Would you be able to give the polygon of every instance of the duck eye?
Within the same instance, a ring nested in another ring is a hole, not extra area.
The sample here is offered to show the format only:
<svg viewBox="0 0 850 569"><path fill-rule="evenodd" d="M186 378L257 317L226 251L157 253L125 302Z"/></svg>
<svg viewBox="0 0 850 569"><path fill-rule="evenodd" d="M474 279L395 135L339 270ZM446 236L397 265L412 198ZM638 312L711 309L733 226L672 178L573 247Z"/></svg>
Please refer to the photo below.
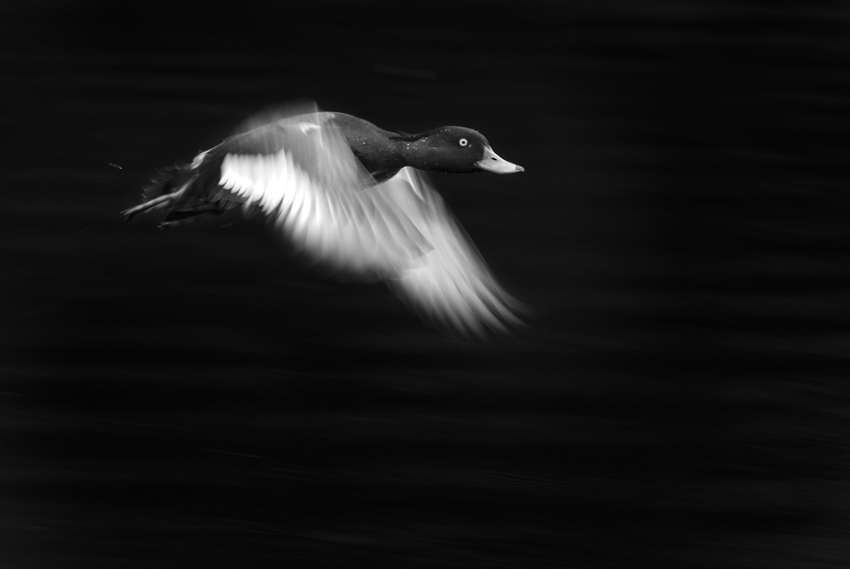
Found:
<svg viewBox="0 0 850 569"><path fill-rule="evenodd" d="M465 147L469 144L467 139L465 138L461 138L458 142L461 147Z"/></svg>

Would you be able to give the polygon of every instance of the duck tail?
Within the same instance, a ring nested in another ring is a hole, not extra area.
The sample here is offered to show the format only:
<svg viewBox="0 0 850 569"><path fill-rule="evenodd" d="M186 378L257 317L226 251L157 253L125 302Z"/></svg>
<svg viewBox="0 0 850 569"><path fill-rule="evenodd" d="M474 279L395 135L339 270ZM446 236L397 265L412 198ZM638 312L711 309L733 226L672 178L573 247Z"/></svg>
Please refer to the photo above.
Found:
<svg viewBox="0 0 850 569"><path fill-rule="evenodd" d="M182 164L161 169L158 173L143 190L143 199L147 201L166 195L173 194L179 191L181 187L190 182L193 175L193 169L190 164Z"/></svg>
<svg viewBox="0 0 850 569"><path fill-rule="evenodd" d="M193 163L178 165L162 169L159 173L143 191L143 203L123 211L120 216L126 221L139 214L154 210L162 209L167 212L159 228L163 228L182 223L207 214L221 214L231 205L223 200L221 189L214 174L220 165L214 160L207 159L204 153L197 157Z"/></svg>
<svg viewBox="0 0 850 569"><path fill-rule="evenodd" d="M176 200L192 182L195 176L193 170L190 165L176 165L161 170L157 176L143 190L143 203L121 212L121 216L126 221L137 215L156 209L161 209L173 205Z"/></svg>

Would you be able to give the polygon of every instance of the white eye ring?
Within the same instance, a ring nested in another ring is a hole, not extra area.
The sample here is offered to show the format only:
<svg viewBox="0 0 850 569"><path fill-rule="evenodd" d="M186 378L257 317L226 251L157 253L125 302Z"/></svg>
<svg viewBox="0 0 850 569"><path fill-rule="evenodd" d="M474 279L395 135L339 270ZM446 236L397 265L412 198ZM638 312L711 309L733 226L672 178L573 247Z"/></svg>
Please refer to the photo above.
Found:
<svg viewBox="0 0 850 569"><path fill-rule="evenodd" d="M469 144L467 139L465 138L461 138L458 142L461 147L465 147Z"/></svg>

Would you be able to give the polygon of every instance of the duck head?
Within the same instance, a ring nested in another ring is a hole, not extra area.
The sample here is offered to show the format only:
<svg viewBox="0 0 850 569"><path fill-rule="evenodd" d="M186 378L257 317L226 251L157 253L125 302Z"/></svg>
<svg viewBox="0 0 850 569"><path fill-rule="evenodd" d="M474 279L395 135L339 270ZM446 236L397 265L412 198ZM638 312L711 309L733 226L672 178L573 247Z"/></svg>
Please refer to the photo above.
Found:
<svg viewBox="0 0 850 569"><path fill-rule="evenodd" d="M525 168L502 159L494 152L485 137L473 129L455 126L446 126L415 135L399 135L391 138L401 143L401 152L409 165L425 170L449 173L470 173L484 170L501 174L523 172Z"/></svg>

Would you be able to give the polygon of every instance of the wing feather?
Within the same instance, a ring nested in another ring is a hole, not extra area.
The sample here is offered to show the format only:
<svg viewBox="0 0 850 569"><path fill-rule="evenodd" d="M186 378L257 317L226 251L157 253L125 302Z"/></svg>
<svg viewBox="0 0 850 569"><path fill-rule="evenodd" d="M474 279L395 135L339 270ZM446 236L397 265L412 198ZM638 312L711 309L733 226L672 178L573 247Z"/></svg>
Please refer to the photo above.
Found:
<svg viewBox="0 0 850 569"><path fill-rule="evenodd" d="M381 184L366 185L369 176L355 158L342 134L321 113L285 119L257 131L267 152L243 153L250 148L249 132L240 139L240 146L222 159L220 185L250 206L257 205L291 240L295 246L320 262L363 279L381 278L407 303L436 324L466 334L482 334L487 328L501 332L518 323L519 305L497 282L479 253L441 198L420 173L408 167Z"/></svg>

